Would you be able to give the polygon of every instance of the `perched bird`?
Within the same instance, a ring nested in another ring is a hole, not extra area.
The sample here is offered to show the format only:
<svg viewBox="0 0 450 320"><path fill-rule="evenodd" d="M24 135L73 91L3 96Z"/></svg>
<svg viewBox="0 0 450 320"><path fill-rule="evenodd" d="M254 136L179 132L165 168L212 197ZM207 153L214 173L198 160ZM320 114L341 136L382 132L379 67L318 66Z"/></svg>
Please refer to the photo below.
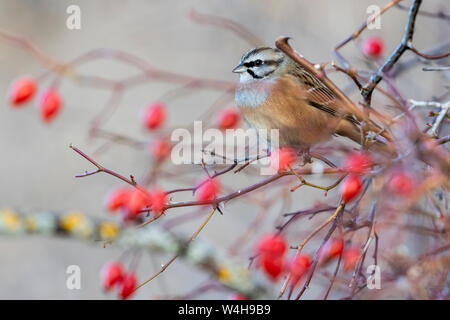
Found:
<svg viewBox="0 0 450 320"><path fill-rule="evenodd" d="M308 150L312 145L329 139L334 135L339 135L347 137L358 143L362 142L361 128L362 112L356 115L346 107L344 103L316 76L308 71L280 50L268 47L261 47L252 49L243 55L239 64L232 71L240 74L240 80L236 88L235 97L236 102L246 122L255 129L279 129L279 147L286 146L303 150ZM374 123L370 121L364 125L365 135L371 130L376 134L383 130ZM384 138L389 139L386 133L383 133Z"/></svg>

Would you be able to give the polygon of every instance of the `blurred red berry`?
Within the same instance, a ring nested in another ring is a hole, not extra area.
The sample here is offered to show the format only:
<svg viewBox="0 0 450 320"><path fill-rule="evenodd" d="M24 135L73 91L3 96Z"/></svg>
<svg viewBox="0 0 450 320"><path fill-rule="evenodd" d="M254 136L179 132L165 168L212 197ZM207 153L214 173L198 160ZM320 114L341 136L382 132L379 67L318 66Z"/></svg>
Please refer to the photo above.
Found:
<svg viewBox="0 0 450 320"><path fill-rule="evenodd" d="M279 171L288 169L288 167L294 164L297 158L296 152L293 149L289 148L280 148L280 149L273 151L271 157L271 165L274 170Z"/></svg>
<svg viewBox="0 0 450 320"><path fill-rule="evenodd" d="M30 77L23 77L14 81L11 85L9 93L9 99L10 103L14 106L18 106L26 102L31 99L34 95L36 91L37 86L35 80Z"/></svg>
<svg viewBox="0 0 450 320"><path fill-rule="evenodd" d="M279 234L267 234L262 236L257 243L256 248L257 254L265 256L270 256L279 257L284 255L287 249L287 245L284 238Z"/></svg>
<svg viewBox="0 0 450 320"><path fill-rule="evenodd" d="M161 189L154 189L150 192L149 197L150 197L151 209L154 213L159 214L164 210L167 202L167 196L166 192Z"/></svg>
<svg viewBox="0 0 450 320"><path fill-rule="evenodd" d="M240 115L238 111L236 109L232 108L228 108L219 113L219 114L217 118L217 124L218 128L223 129L231 129L236 127L240 119Z"/></svg>
<svg viewBox="0 0 450 320"><path fill-rule="evenodd" d="M107 196L106 203L107 209L112 212L113 212L127 205L130 195L132 191L128 188L119 188L115 190L114 190Z"/></svg>
<svg viewBox="0 0 450 320"><path fill-rule="evenodd" d="M275 280L279 278L279 277L282 273L284 269L284 262L283 257L277 257L269 255L265 255L260 258L260 264L265 274L269 276L270 279Z"/></svg>
<svg viewBox="0 0 450 320"><path fill-rule="evenodd" d="M340 192L342 196L342 201L347 202L351 200L356 196L358 195L362 188L362 182L360 177L356 175L348 175L341 184L340 188Z"/></svg>
<svg viewBox="0 0 450 320"><path fill-rule="evenodd" d="M150 130L154 130L157 129L162 126L165 121L166 117L166 105L160 102L156 102L149 105L148 105L144 111L143 120L143 122L146 128Z"/></svg>
<svg viewBox="0 0 450 320"><path fill-rule="evenodd" d="M123 278L122 282L120 284L119 295L121 299L126 299L130 297L133 293L136 288L137 283L137 279L134 273L135 272L129 272L124 275Z"/></svg>
<svg viewBox="0 0 450 320"><path fill-rule="evenodd" d="M390 191L398 195L400 195L404 196L408 195L413 191L414 187L414 179L406 172L402 171L398 171L393 174L390 178L388 185Z"/></svg>
<svg viewBox="0 0 450 320"><path fill-rule="evenodd" d="M158 161L162 161L170 155L171 149L172 147L170 142L163 138L153 141L150 145L150 153L154 159L155 158Z"/></svg>
<svg viewBox="0 0 450 320"><path fill-rule="evenodd" d="M104 289L108 291L114 286L118 283L122 281L124 273L124 269L121 263L119 262L112 262L107 264L102 268L101 272L102 284Z"/></svg>
<svg viewBox="0 0 450 320"><path fill-rule="evenodd" d="M372 36L365 39L362 43L361 49L364 55L368 57L374 58L378 58L379 57L383 54L384 48L384 42L382 38L376 36Z"/></svg>
<svg viewBox="0 0 450 320"><path fill-rule="evenodd" d="M204 202L214 200L217 196L217 195L220 191L220 184L217 179L215 179L207 178L207 179L200 183L198 188L195 193L198 200Z"/></svg>
<svg viewBox="0 0 450 320"><path fill-rule="evenodd" d="M320 262L321 264L325 264L330 261L330 260L339 256L342 254L344 247L344 242L342 238L335 238L330 240L325 244L325 245L320 251L319 256Z"/></svg>
<svg viewBox="0 0 450 320"><path fill-rule="evenodd" d="M343 268L345 272L347 272L353 270L357 263L359 258L359 250L356 248L352 247L345 250L344 249L343 258Z"/></svg>
<svg viewBox="0 0 450 320"><path fill-rule="evenodd" d="M250 300L247 297L241 294L237 293L236 293L231 296L231 300Z"/></svg>
<svg viewBox="0 0 450 320"><path fill-rule="evenodd" d="M353 152L346 157L344 161L343 168L344 170L352 173L361 174L365 173L370 167L372 163L369 154L360 152Z"/></svg>
<svg viewBox="0 0 450 320"><path fill-rule="evenodd" d="M140 212L142 210L146 207L150 205L150 198L148 194L148 193L138 189L136 189L131 192L127 204L127 210L129 215L128 218L133 218L137 216Z"/></svg>
<svg viewBox="0 0 450 320"><path fill-rule="evenodd" d="M292 285L296 285L300 280L306 273L311 265L311 259L309 255L307 254L298 254L291 262L289 267L291 276L291 281Z"/></svg>
<svg viewBox="0 0 450 320"><path fill-rule="evenodd" d="M50 122L59 112L61 108L62 103L61 98L59 94L56 90L52 89L47 89L42 95L40 99L40 103L39 104L41 117L44 122Z"/></svg>

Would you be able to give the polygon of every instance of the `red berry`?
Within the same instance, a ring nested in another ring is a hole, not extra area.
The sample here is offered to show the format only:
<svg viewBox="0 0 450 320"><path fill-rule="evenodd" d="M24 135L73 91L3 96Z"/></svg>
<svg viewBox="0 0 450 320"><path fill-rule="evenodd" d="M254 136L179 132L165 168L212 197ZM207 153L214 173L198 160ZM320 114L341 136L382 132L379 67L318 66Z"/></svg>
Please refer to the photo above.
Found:
<svg viewBox="0 0 450 320"><path fill-rule="evenodd" d="M337 257L341 255L343 251L344 247L344 242L342 238L336 238L329 240L322 249L321 249L319 254L320 258L320 264L324 264L328 262L332 259Z"/></svg>
<svg viewBox="0 0 450 320"><path fill-rule="evenodd" d="M118 188L110 193L107 198L106 203L107 209L112 212L113 212L125 206L128 202L130 195L132 191L128 188Z"/></svg>
<svg viewBox="0 0 450 320"><path fill-rule="evenodd" d="M307 254L298 254L292 261L290 264L290 268L291 280L292 285L296 285L300 280L306 273L311 265L311 259L309 255Z"/></svg>
<svg viewBox="0 0 450 320"><path fill-rule="evenodd" d="M153 212L158 214L162 213L165 208L167 201L167 196L166 192L161 189L155 189L150 192L149 197L150 197L151 209Z"/></svg>
<svg viewBox="0 0 450 320"><path fill-rule="evenodd" d="M232 108L228 108L219 113L219 114L217 118L217 124L218 128L223 129L231 129L236 127L240 119L240 117L239 113L236 109Z"/></svg>
<svg viewBox="0 0 450 320"><path fill-rule="evenodd" d="M170 154L172 146L171 146L170 142L165 139L160 139L153 141L150 145L150 152L153 157L154 158L158 161L161 161L165 159Z"/></svg>
<svg viewBox="0 0 450 320"><path fill-rule="evenodd" d="M352 152L354 153L349 154L344 161L343 169L349 172L358 174L362 174L366 172L370 167L372 163L370 156L366 153L356 152Z"/></svg>
<svg viewBox="0 0 450 320"><path fill-rule="evenodd" d="M110 290L113 286L122 281L124 273L124 269L121 263L119 262L112 262L107 264L103 267L101 272L102 284L105 290Z"/></svg>
<svg viewBox="0 0 450 320"><path fill-rule="evenodd" d="M237 293L236 293L231 296L231 300L250 300L247 297L241 294Z"/></svg>
<svg viewBox="0 0 450 320"><path fill-rule="evenodd" d="M126 299L131 296L136 288L137 280L136 276L135 276L134 272L130 272L125 274L122 281L120 285L119 294L120 298L122 299Z"/></svg>
<svg viewBox="0 0 450 320"><path fill-rule="evenodd" d="M58 92L53 89L49 89L43 93L40 100L40 105L39 103L41 117L44 122L49 122L59 113L62 104L60 96Z"/></svg>
<svg viewBox="0 0 450 320"><path fill-rule="evenodd" d="M353 269L358 261L359 257L359 250L356 248L352 247L345 250L343 254L343 268L345 272L347 272Z"/></svg>
<svg viewBox="0 0 450 320"><path fill-rule="evenodd" d="M142 210L146 207L150 205L150 198L148 194L148 193L138 189L136 189L131 192L129 199L127 203L128 214L129 214L128 218L132 218L137 216L140 212Z"/></svg>
<svg viewBox="0 0 450 320"><path fill-rule="evenodd" d="M14 106L18 106L31 99L34 95L36 91L36 83L34 79L30 77L23 77L14 81L11 85L9 93L9 97L10 103Z"/></svg>
<svg viewBox="0 0 450 320"><path fill-rule="evenodd" d="M414 179L406 172L402 171L398 171L393 174L390 179L388 184L390 191L396 194L404 196L408 195L413 191L414 187Z"/></svg>
<svg viewBox="0 0 450 320"><path fill-rule="evenodd" d="M349 175L342 183L340 189L340 190L342 197L342 201L347 202L351 200L356 196L358 195L362 188L362 182L360 177L355 175Z"/></svg>
<svg viewBox="0 0 450 320"><path fill-rule="evenodd" d="M343 239L339 238L335 238L334 240L333 238L329 244L328 248L329 256L332 258L339 256L342 252L344 247L344 243Z"/></svg>
<svg viewBox="0 0 450 320"><path fill-rule="evenodd" d="M150 130L154 130L162 126L165 121L166 117L166 105L160 102L156 102L149 105L147 107L144 111L143 120L143 122L146 128Z"/></svg>
<svg viewBox="0 0 450 320"><path fill-rule="evenodd" d="M207 178L207 179L200 183L198 188L195 193L196 197L199 201L204 202L210 201L215 199L220 191L220 184L217 179L215 179Z"/></svg>
<svg viewBox="0 0 450 320"><path fill-rule="evenodd" d="M297 156L294 150L290 148L280 148L280 149L273 151L271 157L271 166L274 170L279 171L285 170L290 166L296 162Z"/></svg>
<svg viewBox="0 0 450 320"><path fill-rule="evenodd" d="M279 234L268 234L261 237L257 244L256 249L257 253L261 255L267 256L272 256L279 257L284 255L287 249L287 245L283 237Z"/></svg>
<svg viewBox="0 0 450 320"><path fill-rule="evenodd" d="M284 261L282 257L276 257L268 255L264 255L260 260L260 264L263 270L272 280L276 280L282 273L284 269Z"/></svg>
<svg viewBox="0 0 450 320"><path fill-rule="evenodd" d="M375 36L374 36L366 38L362 43L362 45L361 49L364 55L368 57L374 58L378 58L379 57L383 54L384 48L384 42L382 38Z"/></svg>

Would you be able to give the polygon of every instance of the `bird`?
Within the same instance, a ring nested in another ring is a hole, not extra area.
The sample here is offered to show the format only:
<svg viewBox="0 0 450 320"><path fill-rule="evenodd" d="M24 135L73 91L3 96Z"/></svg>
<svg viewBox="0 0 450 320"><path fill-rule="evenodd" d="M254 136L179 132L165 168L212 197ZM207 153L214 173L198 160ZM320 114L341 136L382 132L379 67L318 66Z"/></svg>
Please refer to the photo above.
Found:
<svg viewBox="0 0 450 320"><path fill-rule="evenodd" d="M306 151L312 146L330 139L334 136L344 136L360 144L363 143L361 124L363 113L355 114L355 109L351 110L315 75L310 72L277 48L265 47L256 47L244 53L239 63L231 72L239 74L239 81L235 90L235 102L246 123L252 128L267 130L275 129L279 130L279 147L288 147ZM389 138L388 134L372 121L365 121L364 130L365 135L371 131L376 135L381 132L380 138L384 144ZM267 143L271 144L270 138Z"/></svg>

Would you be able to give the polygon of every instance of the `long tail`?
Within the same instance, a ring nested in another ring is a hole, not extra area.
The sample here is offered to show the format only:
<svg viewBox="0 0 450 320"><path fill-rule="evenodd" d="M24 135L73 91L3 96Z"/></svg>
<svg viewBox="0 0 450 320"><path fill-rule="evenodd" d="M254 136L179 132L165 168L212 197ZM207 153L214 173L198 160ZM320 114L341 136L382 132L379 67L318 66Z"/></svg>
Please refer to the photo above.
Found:
<svg viewBox="0 0 450 320"><path fill-rule="evenodd" d="M359 144L363 144L369 148L379 151L387 152L391 153L393 151L389 148L389 144L392 140L392 138L388 131L382 131L379 127L372 123L370 123L364 126L364 136L362 135L361 128L353 123L345 119L340 121L336 131L336 134L349 138L355 142ZM366 136L369 131L379 134L375 139L369 142L367 141Z"/></svg>

